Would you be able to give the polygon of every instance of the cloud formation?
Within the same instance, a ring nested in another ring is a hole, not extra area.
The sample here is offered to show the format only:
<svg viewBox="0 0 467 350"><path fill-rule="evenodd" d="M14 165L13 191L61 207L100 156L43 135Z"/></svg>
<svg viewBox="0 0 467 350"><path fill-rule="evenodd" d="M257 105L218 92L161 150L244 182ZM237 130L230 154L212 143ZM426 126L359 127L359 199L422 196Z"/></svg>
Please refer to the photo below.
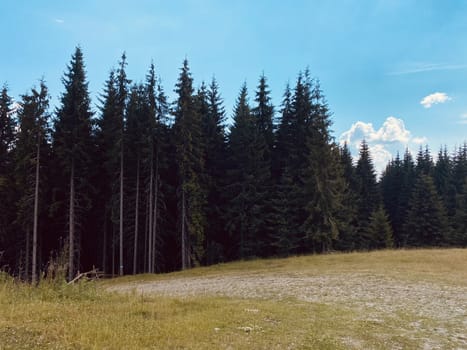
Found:
<svg viewBox="0 0 467 350"><path fill-rule="evenodd" d="M358 121L351 126L349 130L346 131L338 138L342 146L346 142L354 157L357 158L362 140L366 140L368 144L369 148L376 170L380 173L384 170L388 162L395 156L397 152L403 153L406 148L410 150L418 149L419 145L425 144L428 141L426 137L416 137L407 129L403 120L390 115L383 123L380 128L376 129L372 123L366 123L362 121Z"/></svg>
<svg viewBox="0 0 467 350"><path fill-rule="evenodd" d="M463 124L467 125L467 113L466 113L462 115L461 115L460 119L459 124Z"/></svg>
<svg viewBox="0 0 467 350"><path fill-rule="evenodd" d="M435 104L440 104L452 100L451 96L450 98L446 93L438 92L434 93L424 97L420 102L420 104L424 106L426 109L430 108Z"/></svg>
<svg viewBox="0 0 467 350"><path fill-rule="evenodd" d="M65 21L63 19L57 18L53 20L55 21L55 22L59 24L63 24Z"/></svg>

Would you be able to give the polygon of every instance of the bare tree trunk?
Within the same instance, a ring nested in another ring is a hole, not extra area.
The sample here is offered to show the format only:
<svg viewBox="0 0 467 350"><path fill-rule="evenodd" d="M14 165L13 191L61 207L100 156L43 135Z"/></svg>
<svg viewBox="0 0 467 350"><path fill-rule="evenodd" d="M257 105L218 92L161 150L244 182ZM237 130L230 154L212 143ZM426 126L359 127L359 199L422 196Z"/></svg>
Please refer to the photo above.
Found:
<svg viewBox="0 0 467 350"><path fill-rule="evenodd" d="M153 186L154 178L153 161L152 156L151 154L150 168L150 172L149 195L149 221L148 244L148 272L150 273L154 272L152 271L153 263L152 265L153 257L153 242L152 244L153 238L153 202Z"/></svg>
<svg viewBox="0 0 467 350"><path fill-rule="evenodd" d="M148 197L146 204L145 219L146 217L145 223L144 252L144 271L148 273L149 268L148 263L148 244L149 224L149 220L150 216L149 209L149 204L150 200L149 199L149 194Z"/></svg>
<svg viewBox="0 0 467 350"><path fill-rule="evenodd" d="M115 228L113 224L112 229L112 277L115 277Z"/></svg>
<svg viewBox="0 0 467 350"><path fill-rule="evenodd" d="M69 213L69 264L68 279L71 280L73 279L74 271L74 251L75 229L75 212L74 214L75 206L75 198L74 175L74 159L72 159L70 178L70 190Z"/></svg>
<svg viewBox="0 0 467 350"><path fill-rule="evenodd" d="M32 283L35 284L37 279L37 248L38 226L38 211L39 189L40 162L40 135L38 134L37 148L36 165L35 185L34 208L33 233L32 261Z"/></svg>
<svg viewBox="0 0 467 350"><path fill-rule="evenodd" d="M119 263L120 261L119 270L119 276L123 276L124 272L123 257L123 174L124 165L123 150L123 138L122 136L121 145L120 170L120 209L119 232Z"/></svg>
<svg viewBox="0 0 467 350"><path fill-rule="evenodd" d="M156 268L156 248L157 234L158 212L158 205L159 183L159 166L158 155L156 155L156 165L155 184L155 188L154 209L153 230L152 229L153 237L153 246L152 251L153 255L152 264L152 272L155 273L156 271L155 266Z"/></svg>
<svg viewBox="0 0 467 350"><path fill-rule="evenodd" d="M102 264L104 273L108 272L107 271L107 209L105 210L104 219L104 228L103 247L103 257Z"/></svg>
<svg viewBox="0 0 467 350"><path fill-rule="evenodd" d="M137 248L138 242L138 232L139 226L138 228L139 220L139 194L140 172L140 162L139 157L138 155L137 164L136 185L135 211L135 221L134 242L134 247L133 268L133 274L136 274L137 270L137 252L138 252Z"/></svg>
<svg viewBox="0 0 467 350"><path fill-rule="evenodd" d="M182 186L182 205L181 226L181 240L182 248L181 246L182 262L182 270L186 269L187 267L186 254L186 242L185 221L186 212L185 203L185 191L183 183Z"/></svg>
<svg viewBox="0 0 467 350"><path fill-rule="evenodd" d="M25 280L29 280L30 276L29 275L30 255L30 228L28 227L26 231L26 246L25 265Z"/></svg>

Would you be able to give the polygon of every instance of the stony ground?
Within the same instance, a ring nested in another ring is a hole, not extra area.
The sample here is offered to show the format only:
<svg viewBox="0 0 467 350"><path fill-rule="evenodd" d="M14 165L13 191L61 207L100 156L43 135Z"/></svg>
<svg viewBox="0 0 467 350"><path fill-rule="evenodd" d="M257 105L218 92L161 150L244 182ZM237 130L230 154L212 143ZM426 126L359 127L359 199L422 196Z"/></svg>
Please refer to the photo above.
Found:
<svg viewBox="0 0 467 350"><path fill-rule="evenodd" d="M396 333L402 337L410 337L419 341L425 349L467 349L467 288L464 284L454 285L437 281L433 282L401 279L389 275L369 273L335 273L310 275L305 273L263 273L218 274L196 277L177 277L152 281L123 283L108 287L112 291L141 293L145 294L183 297L196 296L221 296L251 299L293 300L334 305L353 310L362 319L375 324L387 324L387 333ZM350 338L341 340L350 347L359 349L359 340Z"/></svg>

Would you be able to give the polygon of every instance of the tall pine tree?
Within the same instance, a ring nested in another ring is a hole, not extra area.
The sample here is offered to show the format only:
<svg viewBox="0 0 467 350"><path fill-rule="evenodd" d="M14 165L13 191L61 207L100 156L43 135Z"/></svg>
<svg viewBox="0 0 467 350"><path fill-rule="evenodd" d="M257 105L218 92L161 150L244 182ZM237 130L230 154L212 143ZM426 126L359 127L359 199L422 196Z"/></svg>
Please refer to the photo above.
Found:
<svg viewBox="0 0 467 350"><path fill-rule="evenodd" d="M203 261L205 253L204 245L205 237L205 220L204 207L205 197L200 176L204 172L203 152L201 136L201 119L196 107L194 97L193 82L186 58L185 58L175 90L177 97L173 112L175 118L174 125L174 140L176 151L178 174L178 186L177 190L178 204L178 224L180 232L182 270L199 264Z"/></svg>
<svg viewBox="0 0 467 350"><path fill-rule="evenodd" d="M72 279L79 266L80 240L79 228L83 218L90 206L89 189L90 185L88 176L91 165L90 161L93 150L92 129L90 101L82 51L77 47L63 79L65 90L61 97L54 124L53 145L53 152L60 165L57 174L57 191L61 197L57 198L62 200L61 205L66 206L68 213L61 212L62 218L66 218L67 223L68 269L68 278ZM67 184L58 179L68 179Z"/></svg>

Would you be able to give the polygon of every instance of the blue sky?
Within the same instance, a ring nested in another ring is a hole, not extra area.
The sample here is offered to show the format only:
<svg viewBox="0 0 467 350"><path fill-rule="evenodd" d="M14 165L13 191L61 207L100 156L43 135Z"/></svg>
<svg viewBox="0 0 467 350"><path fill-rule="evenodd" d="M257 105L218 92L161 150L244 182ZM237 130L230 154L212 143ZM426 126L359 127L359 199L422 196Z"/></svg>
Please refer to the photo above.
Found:
<svg viewBox="0 0 467 350"><path fill-rule="evenodd" d="M445 1L377 0L334 0L282 1L268 0L246 1L183 0L165 1L139 0L23 1L1 0L0 5L0 29L2 40L0 59L0 84L7 83L12 95L17 99L44 75L55 103L62 90L61 78L75 46L79 44L83 49L94 103L112 66L116 65L122 52L126 51L128 59L128 74L135 82L142 81L152 58L167 92L171 95L183 58L188 57L196 85L215 76L219 82L229 117L241 84L246 80L252 96L262 71L267 76L275 104L279 105L286 82L294 83L298 72L308 66L313 76L318 77L333 113L335 139L349 141L353 147L364 137L369 140L375 161L379 168L398 150L403 151L406 146L415 151L426 142L436 152L441 145L447 144L450 150L467 139L467 2L458 0Z"/></svg>

